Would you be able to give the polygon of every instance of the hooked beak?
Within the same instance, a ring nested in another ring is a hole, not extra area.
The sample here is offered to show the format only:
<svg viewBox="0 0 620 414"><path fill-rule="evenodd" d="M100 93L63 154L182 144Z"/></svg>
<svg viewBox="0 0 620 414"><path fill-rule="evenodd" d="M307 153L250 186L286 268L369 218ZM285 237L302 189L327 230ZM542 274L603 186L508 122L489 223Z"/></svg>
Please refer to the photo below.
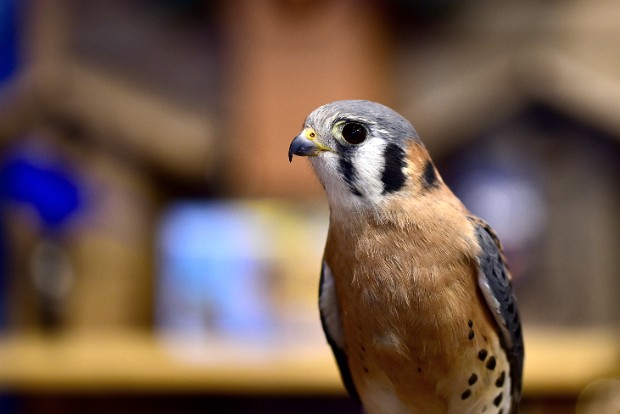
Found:
<svg viewBox="0 0 620 414"><path fill-rule="evenodd" d="M297 136L293 140L290 145L288 153L289 162L292 162L293 155L304 156L315 156L324 151L329 151L330 149L316 141L316 133L310 128L306 128Z"/></svg>

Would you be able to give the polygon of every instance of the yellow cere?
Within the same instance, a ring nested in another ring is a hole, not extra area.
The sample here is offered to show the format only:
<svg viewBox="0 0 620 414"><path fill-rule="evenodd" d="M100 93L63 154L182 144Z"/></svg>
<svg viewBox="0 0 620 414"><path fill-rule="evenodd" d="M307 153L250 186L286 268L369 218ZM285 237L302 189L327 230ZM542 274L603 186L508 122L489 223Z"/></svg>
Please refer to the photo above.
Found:
<svg viewBox="0 0 620 414"><path fill-rule="evenodd" d="M306 138L311 141L316 142L315 140L316 136L316 132L311 128L308 128L304 129L303 133Z"/></svg>
<svg viewBox="0 0 620 414"><path fill-rule="evenodd" d="M315 143L320 151L334 151L329 147L316 140L317 136L316 132L311 128L305 128L302 133L306 139Z"/></svg>

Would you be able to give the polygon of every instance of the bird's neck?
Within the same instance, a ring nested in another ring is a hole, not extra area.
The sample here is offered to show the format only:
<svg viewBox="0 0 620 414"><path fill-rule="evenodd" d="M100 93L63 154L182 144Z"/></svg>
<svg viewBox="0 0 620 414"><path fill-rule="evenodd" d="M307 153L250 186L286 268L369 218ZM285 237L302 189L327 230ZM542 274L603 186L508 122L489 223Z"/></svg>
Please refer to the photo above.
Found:
<svg viewBox="0 0 620 414"><path fill-rule="evenodd" d="M473 252L477 251L476 242L472 235L471 224L463 213L464 207L453 198L417 198L405 203L401 202L387 203L379 209L367 208L352 212L331 209L328 243L332 245L332 250L347 257L350 263L362 263L366 261L379 265L390 266L390 262L401 262L420 268L441 268L463 260L470 260ZM416 283L415 277L419 273L413 272L412 283Z"/></svg>

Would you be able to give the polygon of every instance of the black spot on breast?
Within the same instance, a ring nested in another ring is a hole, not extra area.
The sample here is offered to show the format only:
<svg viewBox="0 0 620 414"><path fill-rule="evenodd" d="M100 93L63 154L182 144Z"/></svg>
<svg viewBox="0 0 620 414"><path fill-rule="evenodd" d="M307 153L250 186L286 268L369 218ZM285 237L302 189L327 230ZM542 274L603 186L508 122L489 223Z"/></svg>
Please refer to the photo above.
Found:
<svg viewBox="0 0 620 414"><path fill-rule="evenodd" d="M481 349L478 354L478 358L482 361L484 361L486 358L488 354L487 350L485 349Z"/></svg>
<svg viewBox="0 0 620 414"><path fill-rule="evenodd" d="M472 328L473 326L473 322L472 320L468 320L468 327Z"/></svg>
<svg viewBox="0 0 620 414"><path fill-rule="evenodd" d="M421 178L422 180L422 186L427 190L434 188L439 188L440 184L435 168L431 161L427 161L425 165L423 173Z"/></svg>
<svg viewBox="0 0 620 414"><path fill-rule="evenodd" d="M503 393L499 393L495 398L493 401L493 403L497 408L501 404L503 397Z"/></svg>
<svg viewBox="0 0 620 414"><path fill-rule="evenodd" d="M385 163L381 178L383 185L383 194L394 192L399 190L404 186L406 179L403 169L406 165L405 158L406 155L403 149L394 143L389 143L384 150L384 157Z"/></svg>
<svg viewBox="0 0 620 414"><path fill-rule="evenodd" d="M473 340L475 336L474 331L472 330L470 330L468 335L468 339L471 340Z"/></svg>
<svg viewBox="0 0 620 414"><path fill-rule="evenodd" d="M472 373L468 380L468 383L470 386L475 384L477 382L478 378L476 374L474 373Z"/></svg>
<svg viewBox="0 0 620 414"><path fill-rule="evenodd" d="M470 397L471 395L471 391L470 389L466 389L461 395L461 399L464 400Z"/></svg>
<svg viewBox="0 0 620 414"><path fill-rule="evenodd" d="M367 367L365 366L364 365L363 369L365 373L369 373L369 371Z"/></svg>
<svg viewBox="0 0 620 414"><path fill-rule="evenodd" d="M496 381L495 384L496 386L501 388L504 385L505 379L506 374L505 371L502 371L500 375Z"/></svg>
<svg viewBox="0 0 620 414"><path fill-rule="evenodd" d="M421 373L422 371L421 367L418 367L417 369L418 373Z"/></svg>
<svg viewBox="0 0 620 414"><path fill-rule="evenodd" d="M494 370L496 366L496 358L492 356L491 356L488 361L487 360L486 367L490 370Z"/></svg>

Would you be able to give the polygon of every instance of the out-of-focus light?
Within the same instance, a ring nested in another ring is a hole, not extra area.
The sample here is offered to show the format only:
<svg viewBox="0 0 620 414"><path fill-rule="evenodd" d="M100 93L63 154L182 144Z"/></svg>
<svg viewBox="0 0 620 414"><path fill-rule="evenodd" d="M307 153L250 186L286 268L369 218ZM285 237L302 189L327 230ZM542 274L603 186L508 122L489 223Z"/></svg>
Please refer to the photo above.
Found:
<svg viewBox="0 0 620 414"><path fill-rule="evenodd" d="M547 208L543 196L530 180L516 174L504 173L498 174L491 171L481 171L466 175L460 179L461 183L459 190L463 202L476 214L482 217L491 224L500 236L506 246L523 246L540 235L546 222Z"/></svg>
<svg viewBox="0 0 620 414"><path fill-rule="evenodd" d="M531 258L532 249L542 238L547 226L549 215L548 195L542 166L537 159L519 151L519 146L507 145L490 145L485 141L454 157L447 171L446 181L471 212L489 223L494 229L502 243L514 279L518 280L527 274L535 262Z"/></svg>
<svg viewBox="0 0 620 414"><path fill-rule="evenodd" d="M312 327L318 327L316 313L316 298L322 251L327 231L327 210L315 206L301 205L265 200L249 201L187 201L174 203L165 213L157 236L159 265L156 300L156 319L158 331L165 338L185 338L189 342L207 342L216 338L242 338L257 343L278 336L314 334Z"/></svg>
<svg viewBox="0 0 620 414"><path fill-rule="evenodd" d="M615 378L599 379L590 384L583 390L578 399L576 410L576 414L620 413L620 379Z"/></svg>

